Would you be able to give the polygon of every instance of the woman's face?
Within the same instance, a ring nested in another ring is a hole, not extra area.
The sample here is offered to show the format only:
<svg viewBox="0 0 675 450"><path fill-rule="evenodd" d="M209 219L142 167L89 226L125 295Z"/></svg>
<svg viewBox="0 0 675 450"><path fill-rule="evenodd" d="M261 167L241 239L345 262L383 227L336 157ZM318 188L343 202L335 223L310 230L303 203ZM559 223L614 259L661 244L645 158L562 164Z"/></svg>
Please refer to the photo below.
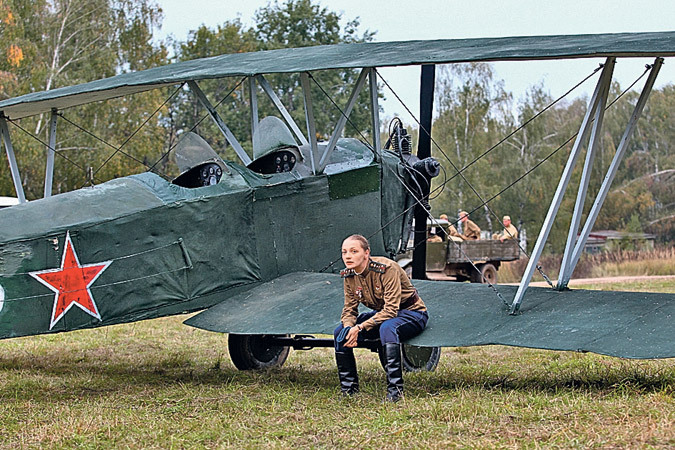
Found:
<svg viewBox="0 0 675 450"><path fill-rule="evenodd" d="M351 239L346 239L342 245L342 258L345 265L348 269L354 269L358 274L364 271L369 259L369 250L364 249L359 241Z"/></svg>

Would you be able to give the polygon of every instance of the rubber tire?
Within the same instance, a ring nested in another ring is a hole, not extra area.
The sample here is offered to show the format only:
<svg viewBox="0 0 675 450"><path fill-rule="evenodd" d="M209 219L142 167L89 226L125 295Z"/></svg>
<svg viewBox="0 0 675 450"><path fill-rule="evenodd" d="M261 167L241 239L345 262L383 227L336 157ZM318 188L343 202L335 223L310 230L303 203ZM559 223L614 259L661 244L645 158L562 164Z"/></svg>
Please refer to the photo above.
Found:
<svg viewBox="0 0 675 450"><path fill-rule="evenodd" d="M402 364L404 372L434 371L436 368L440 358L441 352L441 347L422 347L405 344L402 345ZM381 346L378 353L378 355L382 366L386 371L386 359Z"/></svg>
<svg viewBox="0 0 675 450"><path fill-rule="evenodd" d="M236 368L240 370L263 370L282 366L286 360L290 351L290 347L278 346L269 346L263 345L262 340L265 335L228 334L228 347L231 359Z"/></svg>
<svg viewBox="0 0 675 450"><path fill-rule="evenodd" d="M498 280L498 273L496 268L493 264L487 263L481 266L481 271L483 276L482 280L489 281L490 284L497 284Z"/></svg>
<svg viewBox="0 0 675 450"><path fill-rule="evenodd" d="M497 274L497 270L495 266L489 263L477 265L477 267L481 272L477 272L474 268L471 273L471 283L484 283L497 284L498 277Z"/></svg>

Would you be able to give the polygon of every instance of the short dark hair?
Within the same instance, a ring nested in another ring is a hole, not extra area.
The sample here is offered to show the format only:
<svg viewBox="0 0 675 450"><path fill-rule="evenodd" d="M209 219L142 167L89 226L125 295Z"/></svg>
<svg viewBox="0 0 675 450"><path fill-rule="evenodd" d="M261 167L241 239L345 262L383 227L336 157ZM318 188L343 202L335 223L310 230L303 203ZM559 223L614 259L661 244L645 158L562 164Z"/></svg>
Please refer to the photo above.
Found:
<svg viewBox="0 0 675 450"><path fill-rule="evenodd" d="M353 240L358 241L361 246L364 250L370 250L370 248L368 240L363 236L359 234L354 234L345 238L343 242L344 242L348 240Z"/></svg>

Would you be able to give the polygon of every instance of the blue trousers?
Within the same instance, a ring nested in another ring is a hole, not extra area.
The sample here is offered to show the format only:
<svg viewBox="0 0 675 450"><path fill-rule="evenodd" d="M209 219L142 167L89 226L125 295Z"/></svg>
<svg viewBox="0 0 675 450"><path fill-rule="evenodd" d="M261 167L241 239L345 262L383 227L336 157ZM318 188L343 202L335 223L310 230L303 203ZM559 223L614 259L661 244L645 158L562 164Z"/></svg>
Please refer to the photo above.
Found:
<svg viewBox="0 0 675 450"><path fill-rule="evenodd" d="M428 319L428 315L426 311L399 310L397 317L392 318L384 321L379 326L367 331L360 332L358 338L359 342L365 339L377 339L378 337L383 345L389 343L399 343L415 336L422 332L426 326ZM357 318L357 324L363 323L377 313L377 311L371 311L359 314ZM344 327L341 322L334 332L335 340ZM345 350L336 347L337 351Z"/></svg>

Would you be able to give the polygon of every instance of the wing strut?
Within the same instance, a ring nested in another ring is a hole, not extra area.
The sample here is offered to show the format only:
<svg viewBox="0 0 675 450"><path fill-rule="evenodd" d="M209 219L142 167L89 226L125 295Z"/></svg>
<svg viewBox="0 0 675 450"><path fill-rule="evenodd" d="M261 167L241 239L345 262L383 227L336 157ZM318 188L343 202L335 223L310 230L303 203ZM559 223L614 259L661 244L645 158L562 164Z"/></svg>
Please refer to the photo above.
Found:
<svg viewBox="0 0 675 450"><path fill-rule="evenodd" d="M651 68L649 77L645 85L627 125L621 140L593 205L572 253L571 260L567 266L561 267L561 276L558 282L559 289L566 287L569 282L572 273L580 257L586 242L599 213L601 207L605 200L624 154L637 122L648 99L663 62L663 58L657 58ZM568 246L571 246L573 242L568 239Z"/></svg>
<svg viewBox="0 0 675 450"><path fill-rule="evenodd" d="M232 146L234 150L244 164L244 165L248 165L251 163L251 159L226 125L206 96L193 79L187 82L191 91L195 94L202 105L207 111L217 126L221 131L227 140Z"/></svg>
<svg viewBox="0 0 675 450"><path fill-rule="evenodd" d="M318 146L316 132L315 120L313 112L313 107L309 77L307 72L300 73L302 87L307 129L310 145L310 161L312 174L317 175L317 163L316 159L318 156Z"/></svg>
<svg viewBox="0 0 675 450"><path fill-rule="evenodd" d="M433 104L435 87L435 65L421 65L420 84L420 128L418 142L418 150L417 155L420 160L431 156L431 139ZM426 274L426 256L427 250L426 246L427 234L427 214L431 216L423 206L425 202L428 206L428 199L430 188L430 184L421 186L422 192L419 204L415 207L414 214L415 221L414 242L412 275L414 279L427 279Z"/></svg>
<svg viewBox="0 0 675 450"><path fill-rule="evenodd" d="M370 68L368 73L370 89L370 102L372 125L372 134L374 153L376 161L380 161L381 159L380 150L381 152L380 131L378 94L377 79L377 73L375 68Z"/></svg>
<svg viewBox="0 0 675 450"><path fill-rule="evenodd" d="M335 148L337 141L341 135L351 112L365 83L366 77L370 70L369 68L364 68L361 72L342 115L338 121L338 122L320 160L319 165L318 172L322 173L329 161L330 156Z"/></svg>
<svg viewBox="0 0 675 450"><path fill-rule="evenodd" d="M663 59L658 57L651 69L650 74L609 170L604 182L587 220L580 238L577 242L574 252L571 251L583 208L583 198L579 198L586 190L593 157L595 142L602 124L598 122L594 124L588 152L573 216L564 257L560 272L557 289L565 289L583 247L608 190L626 146L648 97L662 63ZM580 155L582 146L591 130L590 124L593 120L601 122L604 114L598 109L604 109L614 64L614 57L607 59L602 74L591 99L579 133L569 157L530 259L511 306L511 314L515 314L519 310L523 295L527 289L537 263L547 239L573 171L575 163Z"/></svg>
<svg viewBox="0 0 675 450"><path fill-rule="evenodd" d="M4 143L10 167L12 177L16 193L20 203L25 203L26 201L24 191L21 183L21 179L14 152L9 133L5 116L0 113L0 134Z"/></svg>
<svg viewBox="0 0 675 450"><path fill-rule="evenodd" d="M49 133L49 142L46 149L46 164L44 190L44 198L50 197L52 194L53 177L56 140L56 130L57 126L58 112L56 108L52 108L51 115Z"/></svg>
<svg viewBox="0 0 675 450"><path fill-rule="evenodd" d="M283 105L281 101L263 75L258 75L255 77L262 88L282 116L284 120L299 140L302 145L308 145L309 143L302 132L297 125L286 108Z"/></svg>
<svg viewBox="0 0 675 450"><path fill-rule="evenodd" d="M573 170L589 132L592 119L599 107L604 109L604 104L600 105L602 97L601 93L608 88L611 81L614 64L612 58L608 58L591 99L575 142L560 180L538 238L522 279L511 306L511 314L515 314L519 310L522 297L530 282L560 206L566 189L572 175Z"/></svg>
<svg viewBox="0 0 675 450"><path fill-rule="evenodd" d="M254 135L258 125L259 120L258 111L258 106L256 84L255 77L250 76L248 79L249 96L250 100L251 118L251 136Z"/></svg>

